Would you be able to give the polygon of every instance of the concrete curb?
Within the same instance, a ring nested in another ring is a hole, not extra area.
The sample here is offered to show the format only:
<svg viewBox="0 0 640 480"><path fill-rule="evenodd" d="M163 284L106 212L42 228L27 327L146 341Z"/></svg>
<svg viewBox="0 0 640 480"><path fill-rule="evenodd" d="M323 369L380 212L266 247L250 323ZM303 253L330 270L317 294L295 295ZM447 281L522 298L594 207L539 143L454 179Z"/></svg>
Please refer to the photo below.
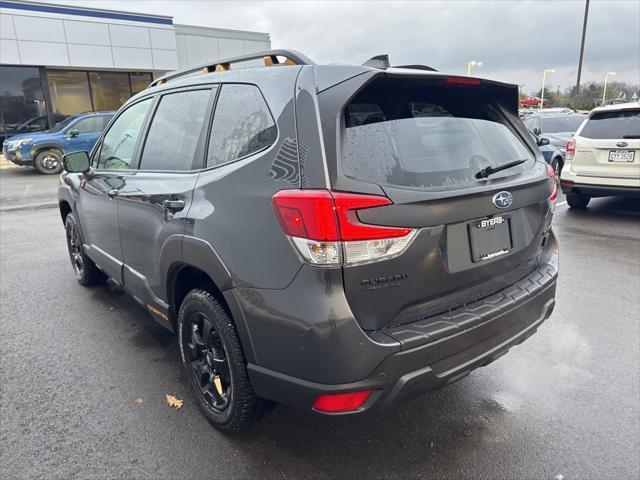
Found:
<svg viewBox="0 0 640 480"><path fill-rule="evenodd" d="M47 203L42 203L22 205L9 206L5 207L0 207L0 213L9 212L32 210L45 209L58 207L58 202L45 202Z"/></svg>

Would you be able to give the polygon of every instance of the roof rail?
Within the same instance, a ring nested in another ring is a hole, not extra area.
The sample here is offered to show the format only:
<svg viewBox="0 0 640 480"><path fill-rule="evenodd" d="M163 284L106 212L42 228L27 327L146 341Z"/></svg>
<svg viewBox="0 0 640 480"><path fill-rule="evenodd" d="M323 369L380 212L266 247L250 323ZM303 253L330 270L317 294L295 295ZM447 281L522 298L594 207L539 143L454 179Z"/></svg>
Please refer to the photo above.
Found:
<svg viewBox="0 0 640 480"><path fill-rule="evenodd" d="M436 71L438 70L434 68L426 65L415 64L413 65L392 66L394 67L392 68L407 69L421 70L430 71Z"/></svg>
<svg viewBox="0 0 640 480"><path fill-rule="evenodd" d="M260 59L264 60L265 66L284 65L312 65L316 63L303 54L294 50L284 49L277 49L260 52L218 60L171 72L153 81L148 87L152 87L164 84L168 81L198 73L204 73L221 72L230 70L231 64ZM285 57L285 62L280 62L278 57Z"/></svg>

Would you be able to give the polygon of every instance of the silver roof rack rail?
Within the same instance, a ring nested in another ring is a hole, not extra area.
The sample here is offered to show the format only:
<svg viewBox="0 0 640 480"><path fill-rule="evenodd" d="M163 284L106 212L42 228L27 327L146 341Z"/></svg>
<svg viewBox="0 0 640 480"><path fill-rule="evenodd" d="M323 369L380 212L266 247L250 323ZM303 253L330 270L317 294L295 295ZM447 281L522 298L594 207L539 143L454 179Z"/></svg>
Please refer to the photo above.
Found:
<svg viewBox="0 0 640 480"><path fill-rule="evenodd" d="M152 87L164 84L169 81L199 73L203 73L222 72L230 70L232 64L254 60L263 59L265 66L284 65L315 65L313 61L303 54L294 50L284 49L276 49L223 59L205 63L199 65L178 70L166 74L152 82L148 87ZM282 63L278 57L286 57Z"/></svg>

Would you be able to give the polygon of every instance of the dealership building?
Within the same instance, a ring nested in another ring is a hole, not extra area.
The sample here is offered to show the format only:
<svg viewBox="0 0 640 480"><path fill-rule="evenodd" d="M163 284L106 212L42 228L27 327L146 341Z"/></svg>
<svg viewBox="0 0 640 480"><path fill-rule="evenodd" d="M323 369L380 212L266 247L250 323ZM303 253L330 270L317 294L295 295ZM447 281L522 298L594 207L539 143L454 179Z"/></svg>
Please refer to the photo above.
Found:
<svg viewBox="0 0 640 480"><path fill-rule="evenodd" d="M173 24L173 17L128 12L38 3L0 0L0 132L31 120L35 131L39 123L45 128L67 116L86 111L115 110L132 95L144 89L153 78L171 70L217 59L262 51L270 49L270 36L265 33Z"/></svg>

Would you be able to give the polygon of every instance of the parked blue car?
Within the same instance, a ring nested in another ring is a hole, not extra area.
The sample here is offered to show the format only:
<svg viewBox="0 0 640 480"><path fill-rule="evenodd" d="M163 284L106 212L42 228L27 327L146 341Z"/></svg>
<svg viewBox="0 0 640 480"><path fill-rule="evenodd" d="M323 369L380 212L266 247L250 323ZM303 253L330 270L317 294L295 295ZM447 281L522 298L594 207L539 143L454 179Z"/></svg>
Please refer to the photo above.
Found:
<svg viewBox="0 0 640 480"><path fill-rule="evenodd" d="M4 141L2 152L7 160L17 165L35 167L40 173L47 174L59 173L62 169L62 156L66 153L77 151L90 151L115 112L93 112L78 114L67 118L50 129L42 132L21 134L10 137Z"/></svg>

